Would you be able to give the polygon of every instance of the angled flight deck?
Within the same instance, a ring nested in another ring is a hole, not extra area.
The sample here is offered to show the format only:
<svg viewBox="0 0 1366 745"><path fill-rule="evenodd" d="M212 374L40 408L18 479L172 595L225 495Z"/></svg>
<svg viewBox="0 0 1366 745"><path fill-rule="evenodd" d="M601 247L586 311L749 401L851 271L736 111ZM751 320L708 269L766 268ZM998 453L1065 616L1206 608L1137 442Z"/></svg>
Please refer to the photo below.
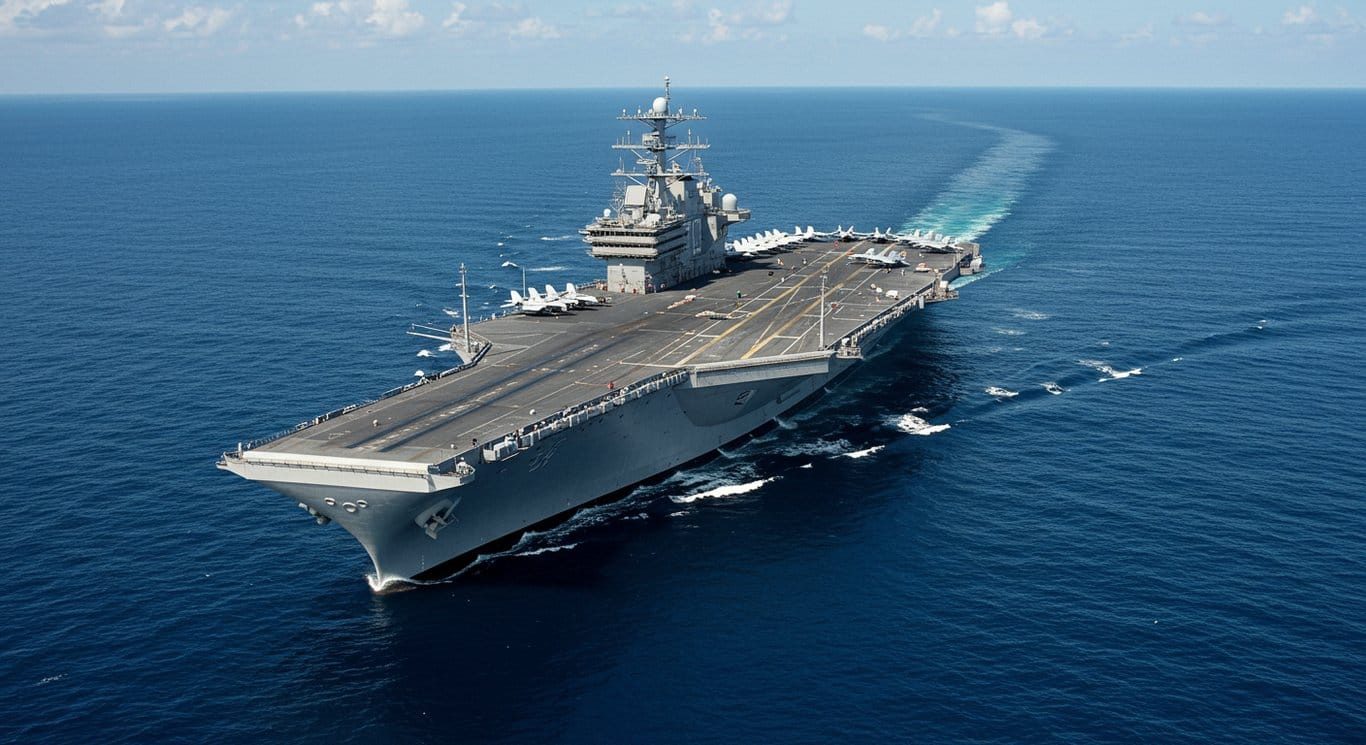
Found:
<svg viewBox="0 0 1366 745"><path fill-rule="evenodd" d="M610 305L584 308L558 315L508 315L470 326L491 345L478 364L261 446L259 451L429 463L446 461L453 446L463 451L475 441L488 442L531 426L548 416L627 387L666 370L681 370L691 366L781 357L821 351L877 317L934 295L936 279L953 270L959 256L945 253L910 253L915 263L924 262L932 271L915 272L911 267L881 268L852 262L850 258L874 244L812 242L778 256L740 264L724 274L664 293L614 295ZM826 314L822 325L820 314L823 286Z"/></svg>

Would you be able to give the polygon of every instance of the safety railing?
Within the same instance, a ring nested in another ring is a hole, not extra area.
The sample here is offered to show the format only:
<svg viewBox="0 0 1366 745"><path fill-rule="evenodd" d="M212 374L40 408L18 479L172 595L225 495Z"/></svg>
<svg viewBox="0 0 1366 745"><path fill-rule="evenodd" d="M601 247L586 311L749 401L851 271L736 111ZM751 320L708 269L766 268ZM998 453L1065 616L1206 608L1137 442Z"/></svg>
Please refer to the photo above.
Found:
<svg viewBox="0 0 1366 745"><path fill-rule="evenodd" d="M575 427L593 418L605 414L614 408L666 388L675 386L687 379L688 370L676 369L659 373L579 404L561 410L489 441L491 446L484 448L485 459L500 450L495 445L500 442L512 442L518 451L528 449L552 434Z"/></svg>
<svg viewBox="0 0 1366 745"><path fill-rule="evenodd" d="M890 307L857 327L834 343L838 346L859 347L863 339L893 322L911 310L923 307L921 298L926 298L928 293L923 292L910 295L894 304Z"/></svg>

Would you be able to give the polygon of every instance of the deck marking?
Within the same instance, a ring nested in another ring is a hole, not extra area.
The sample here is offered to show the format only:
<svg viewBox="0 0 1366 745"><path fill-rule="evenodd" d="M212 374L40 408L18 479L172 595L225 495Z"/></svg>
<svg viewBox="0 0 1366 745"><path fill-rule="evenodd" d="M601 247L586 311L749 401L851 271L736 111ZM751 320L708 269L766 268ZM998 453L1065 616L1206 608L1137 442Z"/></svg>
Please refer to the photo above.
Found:
<svg viewBox="0 0 1366 745"><path fill-rule="evenodd" d="M771 300L763 306L741 320L700 348L680 361L679 365L686 365L693 359L707 350L721 340L784 298L784 296L795 291L820 273L827 271L841 259L845 256L847 252L841 252L833 259L825 264L820 271L810 273L795 285Z"/></svg>
<svg viewBox="0 0 1366 745"><path fill-rule="evenodd" d="M742 361L749 359L769 343L796 323L801 320L814 309L818 308L822 303L825 297L819 296L780 327L777 331L759 341L747 352L741 356ZM844 285L844 281L827 290L827 294L840 290Z"/></svg>

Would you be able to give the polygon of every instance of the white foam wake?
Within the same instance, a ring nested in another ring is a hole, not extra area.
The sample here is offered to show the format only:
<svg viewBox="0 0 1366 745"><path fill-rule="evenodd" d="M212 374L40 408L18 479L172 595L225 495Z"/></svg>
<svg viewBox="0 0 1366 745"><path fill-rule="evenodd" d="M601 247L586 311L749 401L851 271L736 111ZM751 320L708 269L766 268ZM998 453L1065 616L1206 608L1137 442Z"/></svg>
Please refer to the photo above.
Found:
<svg viewBox="0 0 1366 745"><path fill-rule="evenodd" d="M836 440L821 440L793 443L782 452L785 456L830 456L844 454L852 445L847 439L838 439Z"/></svg>
<svg viewBox="0 0 1366 745"><path fill-rule="evenodd" d="M540 239L542 241L562 241L571 239L575 237L574 235L566 234L567 235L551 236L541 236Z"/></svg>
<svg viewBox="0 0 1366 745"><path fill-rule="evenodd" d="M775 480L778 477L774 476L742 484L729 485L694 494L683 496L670 496L671 501L678 504L686 504L705 499L731 497L754 491Z"/></svg>
<svg viewBox="0 0 1366 745"><path fill-rule="evenodd" d="M993 131L999 134L1000 140L987 150L970 166L953 177L947 187L927 206L902 226L902 230L925 229L974 241L1010 213L1013 206L1023 194L1028 180L1041 165L1045 156L1052 148L1051 140L1043 136L1027 132L984 124L955 122L965 126Z"/></svg>
<svg viewBox="0 0 1366 745"><path fill-rule="evenodd" d="M558 272L565 271L566 267L557 265L555 266L534 267L527 270L530 272Z"/></svg>
<svg viewBox="0 0 1366 745"><path fill-rule="evenodd" d="M932 424L914 414L908 413L896 418L894 425L900 431L907 434L926 436L950 429L952 425L946 424Z"/></svg>
<svg viewBox="0 0 1366 745"><path fill-rule="evenodd" d="M391 588L402 589L403 584L435 584L454 580L486 564L512 556L527 556L572 549L578 546L578 542L563 544L554 543L585 527L598 525L606 522L635 503L635 498L628 498L621 502L590 506L580 510L565 522L544 531L525 531L514 545L504 550L488 554L479 554L472 562L449 577L433 582L387 579L381 582L372 575L366 575L372 589L376 592L385 592ZM533 549L529 546L552 542Z"/></svg>
<svg viewBox="0 0 1366 745"><path fill-rule="evenodd" d="M1001 399L1005 399L1012 398L1020 394L1016 391L1012 391L1001 387L992 386L985 389L984 392L991 396Z"/></svg>
<svg viewBox="0 0 1366 745"><path fill-rule="evenodd" d="M548 553L570 550L578 546L577 542L568 544L549 546L521 552L516 554L518 556L533 556Z"/></svg>
<svg viewBox="0 0 1366 745"><path fill-rule="evenodd" d="M885 445L878 445L861 450L841 454L845 457L853 459L859 459L867 457L885 448Z"/></svg>
<svg viewBox="0 0 1366 745"><path fill-rule="evenodd" d="M395 577L386 577L382 579L371 573L366 573L364 576L372 592L378 594L383 594L393 591L398 591L406 589L408 584L435 584L435 582L430 583L406 581L403 579Z"/></svg>
<svg viewBox="0 0 1366 745"><path fill-rule="evenodd" d="M960 276L950 282L951 289L959 289L974 282L981 280L1002 270L1008 267L994 264L986 269L970 275Z"/></svg>
<svg viewBox="0 0 1366 745"><path fill-rule="evenodd" d="M1098 372L1102 373L1103 377L1099 378L1097 382L1104 382L1122 379L1142 374L1142 367L1136 368L1125 371L1118 371L1108 363L1098 360L1083 359L1077 361L1081 364L1096 370Z"/></svg>

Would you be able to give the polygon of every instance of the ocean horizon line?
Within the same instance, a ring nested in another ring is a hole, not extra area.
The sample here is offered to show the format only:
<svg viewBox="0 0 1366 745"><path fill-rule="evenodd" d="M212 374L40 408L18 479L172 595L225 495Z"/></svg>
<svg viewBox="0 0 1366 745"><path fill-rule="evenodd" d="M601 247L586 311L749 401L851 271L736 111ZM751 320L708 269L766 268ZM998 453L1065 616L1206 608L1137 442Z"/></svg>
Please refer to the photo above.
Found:
<svg viewBox="0 0 1366 745"><path fill-rule="evenodd" d="M685 86L689 91L767 91L782 92L798 90L867 92L872 91L996 92L1001 93L1046 92L1157 92L1180 93L1188 92L1275 93L1366 93L1366 86L1313 85L1309 86L1197 85L1049 85L1027 86L973 85L851 85L829 84L797 85L729 85L699 84ZM565 86L561 87L527 86L366 89L285 89L163 90L0 92L0 99L174 97L247 96L421 95L477 93L514 93L545 92L558 93L654 90L658 85L642 83L638 86Z"/></svg>

